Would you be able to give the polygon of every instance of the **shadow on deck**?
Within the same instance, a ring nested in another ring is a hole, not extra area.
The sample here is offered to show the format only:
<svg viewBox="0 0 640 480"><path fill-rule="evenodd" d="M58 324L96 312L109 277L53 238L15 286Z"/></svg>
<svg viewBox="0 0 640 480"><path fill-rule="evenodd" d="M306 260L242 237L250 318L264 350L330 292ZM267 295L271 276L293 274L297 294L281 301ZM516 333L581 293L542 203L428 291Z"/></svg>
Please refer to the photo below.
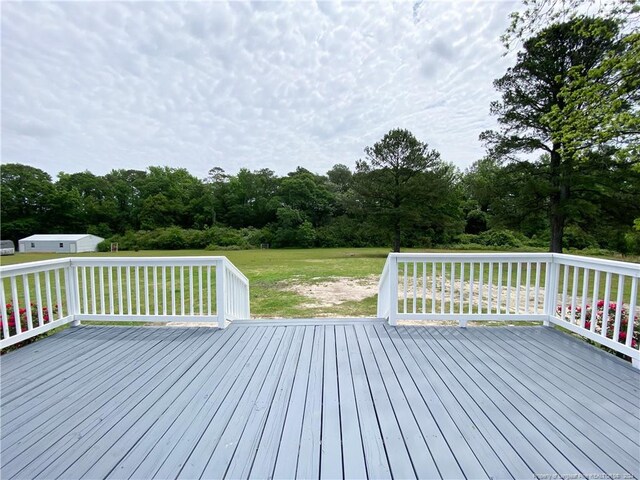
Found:
<svg viewBox="0 0 640 480"><path fill-rule="evenodd" d="M355 322L237 322L226 329L153 327L75 327L1 357L2 453L2 478L390 478L553 478L554 474L604 478L630 478L640 473L640 372L618 359L554 329L541 327L392 327L376 320Z"/></svg>

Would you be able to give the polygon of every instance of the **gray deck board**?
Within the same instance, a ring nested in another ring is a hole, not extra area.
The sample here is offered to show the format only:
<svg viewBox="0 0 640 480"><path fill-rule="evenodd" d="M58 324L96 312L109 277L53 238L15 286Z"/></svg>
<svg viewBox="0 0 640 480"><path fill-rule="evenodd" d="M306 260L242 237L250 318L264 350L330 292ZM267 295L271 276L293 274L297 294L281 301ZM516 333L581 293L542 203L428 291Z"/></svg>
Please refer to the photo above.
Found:
<svg viewBox="0 0 640 480"><path fill-rule="evenodd" d="M163 358L169 353L160 344L137 355L130 353L127 359L114 366L121 375L113 376L113 368L106 371L102 370L100 374L95 373L87 380L72 386L72 393L64 392L58 395L46 395L46 400L34 407L29 406L30 398L23 405L30 407L22 416L16 418L21 419L30 415L35 415L27 421L12 424L8 422L2 425L10 433L3 437L3 446L10 447L15 451L14 443L42 437L52 431L59 433L59 425L69 428L73 423L79 424L83 420L91 418L98 407L109 402L128 386L134 384L139 375L147 373L149 367L153 366L157 369ZM189 335L185 333L179 337L188 342ZM79 400L78 402L69 402L68 399Z"/></svg>
<svg viewBox="0 0 640 480"><path fill-rule="evenodd" d="M321 438L320 459L320 473L322 477L333 478L343 478L342 453L342 444L339 389L338 380L335 326L329 326L325 328L323 367L323 378Z"/></svg>
<svg viewBox="0 0 640 480"><path fill-rule="evenodd" d="M114 339L121 335L135 334L134 330L109 328L97 333L96 337L88 338L78 335L68 338L66 350L61 343L61 350L57 351L57 345L50 342L38 342L22 347L26 350L34 350L32 355L41 357L32 361L28 355L20 355L20 360L14 360L22 368L14 371L2 369L2 378L3 390L8 394L26 385L33 385L32 374L40 382L46 380L46 374L51 374L54 370L65 369L70 361L75 362L84 355L93 353L103 345L105 340ZM47 345L38 350L30 348L42 343ZM10 400L11 396L3 397L3 403ZM21 347L15 354L23 354Z"/></svg>
<svg viewBox="0 0 640 480"><path fill-rule="evenodd" d="M166 452L162 447L170 448L176 438L180 438L188 427L198 416L215 390L224 380L226 376L220 375L220 371L228 372L236 361L241 362L249 352L245 350L251 344L240 340L244 337L236 332L225 344L219 353L221 361L218 369L206 369L202 382L194 383L193 388L185 389L181 396L180 401L171 406L171 412L161 415L137 442L127 451L119 442L113 445L106 453L110 458L110 464L112 468L108 475L109 478L128 478L135 474L139 478L149 478L153 476L155 471L166 457Z"/></svg>
<svg viewBox="0 0 640 480"><path fill-rule="evenodd" d="M296 327L296 336L278 384L275 395L268 408L262 431L252 439L249 439L255 450L255 454L249 463L238 454L234 455L234 462L230 465L229 476L235 478L245 478L250 475L255 478L267 478L272 476L284 425L295 379L296 367L301 361L304 349L310 346L309 340L313 329L302 327Z"/></svg>
<svg viewBox="0 0 640 480"><path fill-rule="evenodd" d="M496 348L494 359L502 364L506 361L510 366L509 371L516 379L527 378L526 386L532 391L543 401L551 405L581 431L587 432L594 428L602 434L599 441L602 446L612 449L621 448L626 451L633 457L637 456L640 439L636 434L640 428L640 422L633 420L630 425L629 418L624 421L619 420L604 409L599 402L593 402L588 390L585 394L571 389L567 392L562 381L562 377L554 374L550 369L544 367L544 363L537 354L514 348L512 344L499 337L487 336L487 340L494 341L500 348Z"/></svg>
<svg viewBox="0 0 640 480"><path fill-rule="evenodd" d="M123 376L113 375L113 371L105 372L110 378L105 378L98 376L91 377L81 385L75 386L74 390L66 396L51 397L41 414L30 422L24 424L17 428L10 425L3 425L2 447L10 449L11 455L16 456L24 449L31 448L38 443L40 446L51 445L59 438L65 437L67 429L93 421L94 414L99 407L110 403L117 405L118 400L127 396L126 388L136 383L137 378L161 367L162 363L162 357L167 357L167 362L171 359L170 352L158 349L148 351L147 356L133 358L140 358L144 363L138 364L134 370L129 366L117 370ZM179 336L187 341L191 335L187 333ZM6 466L8 456L4 455L3 460ZM64 399L77 399L78 401L69 402Z"/></svg>
<svg viewBox="0 0 640 480"><path fill-rule="evenodd" d="M502 444L501 448L507 451L512 450L520 455L532 472L538 472L559 473L552 466L542 453L538 451L527 436L520 431L517 424L513 423L507 414L494 403L489 395L481 388L473 382L473 378L468 375L466 369L460 366L457 354L450 357L447 349L442 348L438 341L429 339L430 335L423 336L421 329L404 327L404 332L409 334L412 340L423 353L426 361L431 362L435 369L443 374L442 379L452 387L454 394L457 398L471 400L467 404L473 409L476 416L483 414L491 424L495 426L499 435L505 440L506 444L494 437L491 443ZM487 429L488 425L485 423L481 429ZM519 474L515 478L525 478Z"/></svg>
<svg viewBox="0 0 640 480"><path fill-rule="evenodd" d="M535 388L536 384L533 380L529 385L535 387L525 386L518 378L528 375L518 370L513 371L507 366L515 366L500 351L486 348L484 344L476 341L475 336L469 336L464 332L455 332L470 339L470 345L466 347L470 353L476 356L482 363L478 364L483 372L495 372L507 388L503 392L507 391L516 395L508 395L516 402L525 401L532 408L541 414L556 429L559 434L564 436L583 452L591 458L606 471L616 471L623 467L631 474L636 461L632 455L619 455L616 462L608 453L611 449L622 448L602 435L595 436L586 434L593 428L595 423L591 417L591 424L583 420L580 416L576 415L568 403L560 401L552 395L552 391ZM622 441L627 437L623 433L615 436ZM500 347L500 342L493 339ZM601 429L606 425L600 424Z"/></svg>
<svg viewBox="0 0 640 480"><path fill-rule="evenodd" d="M498 368L492 369L484 363L489 356L484 352L493 350L485 343L482 348L474 347L464 335L456 331L447 332L446 339L459 355L469 362L469 367L474 373L473 377L479 385L486 386L487 390L496 389L492 393L493 399L505 399L499 403L506 408L506 413L512 416L515 409L556 449L557 453L547 447L544 455L551 457L558 454L565 458L585 475L593 472L600 473L619 469L620 465L616 464L608 457L599 459L606 468L603 470L583 451L588 441L559 416L533 395L528 395L520 382L509 382L507 372ZM598 455L602 453L599 449L590 453ZM440 331L432 333L445 337ZM497 362L493 361L489 364L500 366ZM491 378L491 387L487 386ZM567 433L563 435L560 428ZM561 462L559 468L563 468Z"/></svg>
<svg viewBox="0 0 640 480"><path fill-rule="evenodd" d="M209 395L201 409L197 412L183 411L186 415L182 423L175 423L172 427L153 448L149 455L143 460L133 475L134 478L149 478L158 477L169 478L177 476L189 455L212 420L224 402L238 394L244 386L247 375L242 373L246 370L254 368L262 353L258 348L264 340L265 331L257 328L255 332L244 332L241 338L244 351L237 357L230 357L231 364L220 369L221 381ZM135 457L130 459L130 464L135 465Z"/></svg>
<svg viewBox="0 0 640 480"><path fill-rule="evenodd" d="M321 443L323 375L324 371L324 356L325 328L314 327L315 333L308 383L307 384L306 399L303 416L302 427L297 455L296 476L302 478L315 478L319 476L320 470Z"/></svg>
<svg viewBox="0 0 640 480"><path fill-rule="evenodd" d="M233 323L227 329L156 327L74 327L2 356L0 472L3 478L326 478L532 478L534 474L640 476L640 374L623 361L554 329L539 327L488 327L474 328L390 326L379 321L305 320Z"/></svg>
<svg viewBox="0 0 640 480"><path fill-rule="evenodd" d="M181 469L177 474L177 478L200 478L209 463L212 454L218 446L230 423L236 411L241 418L260 388L263 379L270 367L285 333L285 327L276 327L273 332L266 332L256 348L258 355L252 359L255 363L248 369L242 370L239 376L239 382L234 393L226 397L218 410L198 439L197 443L188 456ZM159 472L160 477L165 477L163 473Z"/></svg>
<svg viewBox="0 0 640 480"><path fill-rule="evenodd" d="M344 478L363 478L367 476L360 423L358 419L358 407L356 401L346 340L345 326L335 326L336 346L336 356L340 402L340 426L342 438L342 453L344 474Z"/></svg>
<svg viewBox="0 0 640 480"><path fill-rule="evenodd" d="M356 337L354 328L346 327L345 331L350 361L352 379L356 402L358 406L358 418L362 435L362 442L365 458L368 478L390 478L391 474L387 452L380 428L366 376L362 357Z"/></svg>
<svg viewBox="0 0 640 480"><path fill-rule="evenodd" d="M576 374L577 379L599 391L606 390L611 391L620 396L616 401L620 406L636 417L640 417L640 412L638 411L640 395L640 383L637 378L633 381L633 372L628 372L624 369L616 368L619 364L615 358L611 358L607 370L593 364L589 361L592 348L582 349L575 349L571 343L567 344L555 335L551 335L549 340L543 345L539 343L532 345L531 340L515 332L506 332L514 337L518 337L537 350L544 349L545 355L554 359L557 366L567 371L568 370ZM611 384L611 375L616 375L617 381ZM596 351L598 358L603 352ZM566 348L570 353L566 352Z"/></svg>
<svg viewBox="0 0 640 480"><path fill-rule="evenodd" d="M416 417L424 432L428 432L429 448L444 478L461 478L457 470L462 469L466 478L480 478L484 475L477 475L477 462L490 478L511 478L508 470L476 427L471 417L466 414L463 403L451 393L446 383L441 381L435 371L431 371L429 362L420 360L421 354L415 345L407 345L397 330L379 326L376 329L389 357L398 372L405 368L410 380L405 383L405 392L414 387L423 402L411 396L407 396L416 412ZM451 453L447 453L447 447Z"/></svg>
<svg viewBox="0 0 640 480"><path fill-rule="evenodd" d="M441 354L469 391L483 391L481 398L485 398L491 403L491 407L499 410L517 432L545 459L556 472L574 471L586 465L590 468L595 466L588 458L584 458L581 452L554 431L551 424L545 423L543 418L537 414L524 403L514 404L503 394L504 388L498 375L483 376L476 366L475 362L468 359L461 345L457 342L447 348L447 342L451 344L451 337L454 332L450 329L444 333L440 329L428 332L423 329L418 332L427 340L428 345L436 345ZM437 343L429 342L430 338L437 339ZM597 469L595 473L603 473Z"/></svg>

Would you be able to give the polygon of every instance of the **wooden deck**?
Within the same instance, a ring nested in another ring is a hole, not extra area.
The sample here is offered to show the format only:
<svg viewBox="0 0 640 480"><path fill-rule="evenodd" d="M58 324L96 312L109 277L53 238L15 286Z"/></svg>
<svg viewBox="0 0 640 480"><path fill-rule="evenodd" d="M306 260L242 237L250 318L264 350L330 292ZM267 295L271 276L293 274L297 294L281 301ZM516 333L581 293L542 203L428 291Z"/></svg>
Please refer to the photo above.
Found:
<svg viewBox="0 0 640 480"><path fill-rule="evenodd" d="M75 327L1 357L1 478L190 478L398 478L559 478L553 474L603 478L631 478L640 474L640 372L620 360L556 330L542 327L391 327L378 321L268 321L236 322L226 329L153 327Z"/></svg>

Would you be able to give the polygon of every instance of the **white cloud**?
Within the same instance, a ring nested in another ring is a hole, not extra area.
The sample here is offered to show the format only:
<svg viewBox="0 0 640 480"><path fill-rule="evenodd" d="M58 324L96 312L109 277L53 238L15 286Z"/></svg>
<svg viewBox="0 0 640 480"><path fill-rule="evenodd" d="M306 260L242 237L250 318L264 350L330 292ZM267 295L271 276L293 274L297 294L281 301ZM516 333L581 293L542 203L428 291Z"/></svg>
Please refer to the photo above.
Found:
<svg viewBox="0 0 640 480"><path fill-rule="evenodd" d="M253 169L268 167L283 175L299 165L323 173L337 162L353 165L364 149L394 127L410 128L416 136L441 151L443 158L463 168L484 154L477 134L496 124L489 114L489 102L496 97L491 81L502 75L512 59L503 57L498 38L508 23L508 14L518 4L505 2L336 3L190 2L81 3L7 2L2 7L2 162L25 162L51 172L89 170L102 174L113 168L145 168L150 165L184 166L201 178L216 164L233 173L243 166Z"/></svg>

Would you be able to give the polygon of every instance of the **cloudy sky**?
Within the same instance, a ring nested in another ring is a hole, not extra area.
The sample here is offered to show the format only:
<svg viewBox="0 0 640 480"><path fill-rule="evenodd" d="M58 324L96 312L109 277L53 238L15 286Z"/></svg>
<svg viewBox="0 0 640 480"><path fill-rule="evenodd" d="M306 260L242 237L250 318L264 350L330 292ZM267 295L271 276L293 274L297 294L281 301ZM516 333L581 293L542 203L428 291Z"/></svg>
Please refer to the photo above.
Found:
<svg viewBox="0 0 640 480"><path fill-rule="evenodd" d="M441 152L444 159L464 168L484 154L477 134L496 125L489 113L489 102L497 96L491 85L514 60L505 56L498 38L508 24L508 14L520 4L508 1L424 1L416 3L242 2L103 2L2 2L2 162L27 163L53 174L88 170L101 175L115 168L143 169L150 165L184 167L200 178L217 165L234 174L240 167L269 168L283 175L299 165L322 174L337 162L353 167L363 150L395 127L406 128Z"/></svg>

